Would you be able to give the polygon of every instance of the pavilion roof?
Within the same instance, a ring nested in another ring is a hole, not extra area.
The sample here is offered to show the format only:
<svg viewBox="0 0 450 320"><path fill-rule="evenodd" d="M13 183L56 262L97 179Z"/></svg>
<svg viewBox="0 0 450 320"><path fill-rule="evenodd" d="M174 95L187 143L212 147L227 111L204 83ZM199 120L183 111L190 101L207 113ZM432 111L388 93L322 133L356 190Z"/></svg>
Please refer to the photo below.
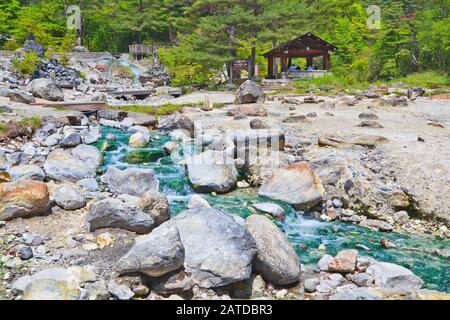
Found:
<svg viewBox="0 0 450 320"><path fill-rule="evenodd" d="M330 51L336 51L337 49L335 46L317 36L312 33L307 33L300 36L288 42L283 44L276 48L264 54L265 58L274 55L281 54L283 51L288 50L311 51L319 52Z"/></svg>

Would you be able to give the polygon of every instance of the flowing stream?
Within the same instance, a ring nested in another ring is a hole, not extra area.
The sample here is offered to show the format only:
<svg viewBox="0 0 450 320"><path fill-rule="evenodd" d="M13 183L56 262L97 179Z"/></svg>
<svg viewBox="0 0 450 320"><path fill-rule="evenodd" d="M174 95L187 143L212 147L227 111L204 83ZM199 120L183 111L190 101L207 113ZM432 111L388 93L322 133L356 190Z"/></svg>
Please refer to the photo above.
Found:
<svg viewBox="0 0 450 320"><path fill-rule="evenodd" d="M425 287L429 289L450 292L450 276L449 259L437 254L438 250L450 250L450 240L443 240L430 236L410 236L394 233L381 233L357 226L338 222L328 223L305 217L298 213L290 205L259 197L256 189L249 188L216 197L209 195L202 195L214 208L222 209L245 218L251 214L249 208L253 203L264 202L277 203L285 209L286 219L283 223L279 222L279 227L287 234L301 261L305 265L313 265L325 254L335 255L339 250L357 248L361 254L372 257L380 261L391 262L401 265L411 270L425 281ZM173 162L171 157L166 156L162 146L171 139L167 136L157 133L152 133L152 141L146 149L133 149L128 146L129 133L121 130L103 127L101 140L97 142L97 146L104 154L104 166L100 169L105 170L109 166L115 166L121 169L129 167L140 167L153 169L160 181L161 190L168 198L171 205L172 215L176 215L186 209L190 196L194 193L187 178L184 167ZM379 243L382 236L397 244L397 249L384 249ZM118 138L114 141L107 141L106 136L112 133ZM357 245L363 245L371 250L358 249ZM319 250L319 245L325 245L326 251Z"/></svg>

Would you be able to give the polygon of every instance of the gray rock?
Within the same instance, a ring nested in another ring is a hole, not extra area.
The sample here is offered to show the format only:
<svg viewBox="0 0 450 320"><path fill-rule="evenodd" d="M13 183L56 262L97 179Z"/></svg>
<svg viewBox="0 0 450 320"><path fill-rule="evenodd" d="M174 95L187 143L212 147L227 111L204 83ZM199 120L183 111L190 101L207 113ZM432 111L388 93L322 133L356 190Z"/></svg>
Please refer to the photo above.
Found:
<svg viewBox="0 0 450 320"><path fill-rule="evenodd" d="M133 292L130 288L124 285L120 285L115 282L116 281L112 281L107 284L107 288L109 292L110 292L112 296L120 300L129 300L134 297L135 294Z"/></svg>
<svg viewBox="0 0 450 320"><path fill-rule="evenodd" d="M65 181L76 182L83 179L88 178L92 178L96 176L96 166L90 163L87 163L65 151L57 150L49 154L46 161L44 165L44 170L47 176L52 179L58 181Z"/></svg>
<svg viewBox="0 0 450 320"><path fill-rule="evenodd" d="M388 263L382 262L378 262L371 265L367 268L366 273L374 278L375 282L375 285L391 293L398 293L413 292L421 289L424 283L419 277L409 270L399 265Z"/></svg>
<svg viewBox="0 0 450 320"><path fill-rule="evenodd" d="M90 146L83 144L81 144L77 146L71 151L71 154L84 162L94 168L98 168L97 167L102 164L103 158L101 153L96 147Z"/></svg>
<svg viewBox="0 0 450 320"><path fill-rule="evenodd" d="M82 194L81 190L78 186L70 184L63 184L63 185L56 187L52 194L52 199L57 205L66 210L76 210L82 208L86 206L86 202L85 198Z"/></svg>
<svg viewBox="0 0 450 320"><path fill-rule="evenodd" d="M251 129L269 129L270 127L267 123L260 119L254 119L250 121L250 125Z"/></svg>
<svg viewBox="0 0 450 320"><path fill-rule="evenodd" d="M322 256L322 257L319 261L316 266L315 271L320 272L322 271L327 272L329 269L329 265L333 258L331 255L325 254L327 255Z"/></svg>
<svg viewBox="0 0 450 320"><path fill-rule="evenodd" d="M51 101L64 101L64 93L62 89L56 83L49 79L40 78L34 80L28 85L27 90L31 92L34 97L40 98Z"/></svg>
<svg viewBox="0 0 450 320"><path fill-rule="evenodd" d="M45 177L45 173L43 171L39 166L35 165L22 165L18 166L15 166L11 168L7 171L13 180L31 180L44 181Z"/></svg>
<svg viewBox="0 0 450 320"><path fill-rule="evenodd" d="M182 129L186 130L190 133L191 137L193 137L195 128L194 129L194 124L192 120L186 116L179 113L173 113L172 115L165 117L161 120L159 126L157 127L161 130L166 131L172 131L178 129Z"/></svg>
<svg viewBox="0 0 450 320"><path fill-rule="evenodd" d="M98 229L107 228L118 228L138 233L139 234L148 234L154 227L155 223L151 216L145 213L141 209L120 200L108 198L91 204L89 208L88 222L90 231L92 232Z"/></svg>
<svg viewBox="0 0 450 320"><path fill-rule="evenodd" d="M33 246L38 246L42 244L43 243L43 239L41 235L28 233L24 233L22 236L23 240L26 245Z"/></svg>
<svg viewBox="0 0 450 320"><path fill-rule="evenodd" d="M185 251L180 239L177 229L168 224L164 224L154 230L148 235L137 238L135 244L127 254L119 260L116 266L116 270L120 273L129 273L140 272L150 277L159 277L176 270L183 266Z"/></svg>
<svg viewBox="0 0 450 320"><path fill-rule="evenodd" d="M127 112L110 110L99 110L97 114L97 118L99 119L103 119L108 120L121 122L123 120L128 116Z"/></svg>
<svg viewBox="0 0 450 320"><path fill-rule="evenodd" d="M300 280L300 263L295 251L285 234L274 224L264 216L258 215L252 215L246 219L246 228L256 242L257 246L257 254L253 262L253 267L254 271L262 275L265 280L275 285L288 285L296 283Z"/></svg>
<svg viewBox="0 0 450 320"><path fill-rule="evenodd" d="M361 226L373 229L375 229L382 232L392 232L393 230L393 226L388 223L380 220L366 219L361 222L360 225Z"/></svg>
<svg viewBox="0 0 450 320"><path fill-rule="evenodd" d="M71 133L60 142L60 146L64 148L72 148L77 146L83 143L82 140L81 136L77 133Z"/></svg>
<svg viewBox="0 0 450 320"><path fill-rule="evenodd" d="M94 192L99 191L99 186L97 180L93 178L85 178L87 179L83 179L77 182L77 185L86 190L90 192Z"/></svg>
<svg viewBox="0 0 450 320"><path fill-rule="evenodd" d="M56 133L49 136L44 140L43 145L44 145L48 147L52 147L58 145L64 137L60 134Z"/></svg>
<svg viewBox="0 0 450 320"><path fill-rule="evenodd" d="M254 208L264 213L266 213L270 215L277 220L283 220L285 216L284 215L285 212L283 208L282 209L279 205L272 203L258 203L253 205Z"/></svg>
<svg viewBox="0 0 450 320"><path fill-rule="evenodd" d="M380 291L375 288L369 288L363 287L361 288L351 288L348 290L344 290L336 293L330 296L330 300L349 300L353 301L360 300L383 300L383 295Z"/></svg>
<svg viewBox="0 0 450 320"><path fill-rule="evenodd" d="M314 279L306 279L304 283L304 288L305 292L310 293L314 293L316 290L316 280Z"/></svg>
<svg viewBox="0 0 450 320"><path fill-rule="evenodd" d="M206 200L199 195L195 194L193 195L192 195L190 199L187 207L189 208L187 209L206 208L211 208L211 207L207 200Z"/></svg>
<svg viewBox="0 0 450 320"><path fill-rule="evenodd" d="M99 301L105 300L109 300L110 296L106 283L102 280L94 283L87 283L84 288L86 290L87 294L87 300L101 300Z"/></svg>
<svg viewBox="0 0 450 320"><path fill-rule="evenodd" d="M227 157L225 153L217 151L209 150L201 154L186 158L188 177L195 191L202 193L206 193L215 192L221 194L229 192L237 187L237 171L235 167L234 162L231 158Z"/></svg>
<svg viewBox="0 0 450 320"><path fill-rule="evenodd" d="M13 293L17 295L22 295L29 285L36 281L41 280L51 280L65 283L65 285L69 285L72 287L76 287L81 286L89 282L93 282L97 280L97 276L90 267L71 267L66 269L62 268L52 268L43 270L32 275L31 276L27 275L20 278L13 283L11 288Z"/></svg>
<svg viewBox="0 0 450 320"><path fill-rule="evenodd" d="M125 170L120 170L114 167L108 167L107 171L101 178L101 182L102 182L108 185L110 192L117 194L126 194L139 197L143 196L147 191L158 192L159 190L159 182L153 170L149 169L145 169L129 168Z"/></svg>
<svg viewBox="0 0 450 320"><path fill-rule="evenodd" d="M265 197L286 202L294 206L299 210L304 210L312 208L322 200L323 194L323 188L320 179L315 174L307 162L300 162L285 168L275 171L272 177L261 186L259 190L259 195Z"/></svg>
<svg viewBox="0 0 450 320"><path fill-rule="evenodd" d="M81 295L80 289L75 285L69 282L59 281L54 280L50 279L38 279L29 284L24 291L23 295L22 300L40 300L38 301L54 300L58 301L63 300L79 300Z"/></svg>
<svg viewBox="0 0 450 320"><path fill-rule="evenodd" d="M27 92L16 90L9 92L8 96L12 102L16 102L20 103L29 104L36 102L36 100L33 96L33 95Z"/></svg>
<svg viewBox="0 0 450 320"><path fill-rule="evenodd" d="M87 145L92 144L98 141L101 137L100 129L97 127L91 127L88 129L82 130L80 133L83 143Z"/></svg>
<svg viewBox="0 0 450 320"><path fill-rule="evenodd" d="M155 226L158 226L164 222L170 219L170 211L169 202L167 198L164 194L150 191L145 193L139 200L138 205L142 210L144 212L150 215L155 222Z"/></svg>
<svg viewBox="0 0 450 320"><path fill-rule="evenodd" d="M238 223L231 214L214 209L201 208L186 211L167 222L173 224L177 227L181 241L185 249L185 260L184 264L185 270L191 277L194 283L203 288L220 287L234 282L238 282L250 278L252 266L252 261L256 251L256 245L254 240L244 226Z"/></svg>
<svg viewBox="0 0 450 320"><path fill-rule="evenodd" d="M236 93L236 96L239 100L241 104L254 103L264 103L266 98L266 96L264 92L260 86L256 83L250 80L248 80L242 84L239 88Z"/></svg>
<svg viewBox="0 0 450 320"><path fill-rule="evenodd" d="M394 213L394 214L393 218L395 222L402 224L406 224L409 220L410 219L408 213L405 211L401 211Z"/></svg>
<svg viewBox="0 0 450 320"><path fill-rule="evenodd" d="M31 260L29 259L33 258L33 251L30 247L26 246L25 246L21 248L20 248L19 252L19 256L21 260Z"/></svg>
<svg viewBox="0 0 450 320"><path fill-rule="evenodd" d="M42 44L41 44L35 40L34 36L29 36L29 38L25 41L23 49L27 52L33 52L37 54L37 55L41 57L44 55L45 51L45 50Z"/></svg>
<svg viewBox="0 0 450 320"><path fill-rule="evenodd" d="M24 218L36 215L49 213L50 203L47 185L43 182L30 180L22 180L8 183L0 183L0 220L7 221L19 218Z"/></svg>
<svg viewBox="0 0 450 320"><path fill-rule="evenodd" d="M9 106L3 105L4 106L0 106L0 114L5 113L12 113L12 109Z"/></svg>

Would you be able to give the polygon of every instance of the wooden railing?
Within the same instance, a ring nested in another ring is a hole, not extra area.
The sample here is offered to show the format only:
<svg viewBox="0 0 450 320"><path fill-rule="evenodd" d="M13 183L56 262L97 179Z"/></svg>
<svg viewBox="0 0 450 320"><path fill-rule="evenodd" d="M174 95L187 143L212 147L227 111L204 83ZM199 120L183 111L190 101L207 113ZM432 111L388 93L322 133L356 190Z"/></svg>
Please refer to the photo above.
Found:
<svg viewBox="0 0 450 320"><path fill-rule="evenodd" d="M316 70L312 71L291 71L283 72L282 74L282 78L287 79L293 79L314 78L318 78L329 74L331 73L326 70Z"/></svg>

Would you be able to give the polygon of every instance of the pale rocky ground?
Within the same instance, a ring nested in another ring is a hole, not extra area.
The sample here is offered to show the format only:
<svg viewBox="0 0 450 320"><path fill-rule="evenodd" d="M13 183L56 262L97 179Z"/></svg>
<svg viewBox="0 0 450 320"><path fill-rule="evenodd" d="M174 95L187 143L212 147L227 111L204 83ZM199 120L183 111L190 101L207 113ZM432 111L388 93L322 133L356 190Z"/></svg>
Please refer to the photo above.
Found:
<svg viewBox="0 0 450 320"><path fill-rule="evenodd" d="M411 234L430 234L449 239L450 213L450 102L427 99L410 100L407 107L381 106L378 100L363 99L352 106L341 104L342 98L324 97L324 103L302 103L305 96L288 97L297 103L283 103L286 95L272 96L263 104L250 105L250 109L257 106L267 110L269 116L236 118L226 114L237 106L233 104L236 98L234 92L195 92L178 98L155 98L150 105L160 105L168 102L183 105L203 103L206 95L211 103L227 105L207 112L199 108L185 108L182 113L203 126L203 130L221 138L224 131L250 130L250 121L256 118L266 122L270 128L285 132L286 150L280 156L289 163L308 161L321 180L325 189L324 205L308 213L318 218L328 221L336 219L334 210L330 210L330 203L337 198L345 200L344 208L353 209L356 202L361 204L361 216L348 209L344 218L350 216L349 222L358 224L366 221L368 213L395 231ZM85 270L87 282L94 282L104 289L101 298L118 297L127 298L131 287L136 296L152 299L179 299L177 295L163 297L143 286L138 276L117 277L116 262L128 252L135 242L136 234L122 229L106 229L90 232L87 222L91 200L86 207L75 211L66 211L54 205L50 215L13 220L0 224L0 245L1 261L0 298L20 299L22 295L12 292L12 284L20 277L53 267L90 266L95 270L95 276ZM326 261L318 264L326 267L319 273L312 274L302 269L302 278L298 285L285 288L266 283L261 277L252 275L244 284L240 282L233 287L213 290L194 288L187 298L204 299L230 299L230 294L248 296L248 289L253 296L275 299L326 299L331 298L360 299L398 299L395 294L367 286L363 283L356 288L353 276L367 275L368 260L351 251L345 252L332 263L332 257L324 257ZM79 112L9 102L8 98L0 97L0 105L9 105L14 113L0 114L2 120L17 119L34 116L62 118ZM373 149L362 147L325 148L318 145L318 138L325 136L346 137L351 135L378 135L390 140ZM415 293L401 298L434 299L448 299L448 295L416 290L421 284L415 276L402 269L396 270L405 278L404 285L412 285ZM35 258L26 261L19 258L19 252L23 245L22 235L27 232L41 237L40 245L32 245ZM99 93L91 90L86 94L64 89L66 101L88 101ZM368 112L375 113L382 128L359 127L361 120L358 115ZM107 282L112 279L126 285L123 294L118 294L115 289L101 284L102 279ZM395 221L394 214L401 210L409 211L410 219L406 222ZM343 191L343 183L351 179L355 184L355 192L348 194ZM300 118L296 123L286 123L282 120L293 116L305 116L314 112L318 117ZM346 279L339 274L349 263L352 269ZM289 247L274 227L274 239ZM56 183L50 180L47 184L52 194ZM292 251L289 257L298 262L297 256ZM430 126L429 122L437 122L442 126ZM337 270L329 271L328 265L334 265ZM92 299L94 290L86 288ZM333 109L327 102L337 102ZM35 285L49 286L49 282ZM124 81L116 79L121 86ZM38 98L36 102L47 102ZM69 295L72 289L66 288Z"/></svg>

